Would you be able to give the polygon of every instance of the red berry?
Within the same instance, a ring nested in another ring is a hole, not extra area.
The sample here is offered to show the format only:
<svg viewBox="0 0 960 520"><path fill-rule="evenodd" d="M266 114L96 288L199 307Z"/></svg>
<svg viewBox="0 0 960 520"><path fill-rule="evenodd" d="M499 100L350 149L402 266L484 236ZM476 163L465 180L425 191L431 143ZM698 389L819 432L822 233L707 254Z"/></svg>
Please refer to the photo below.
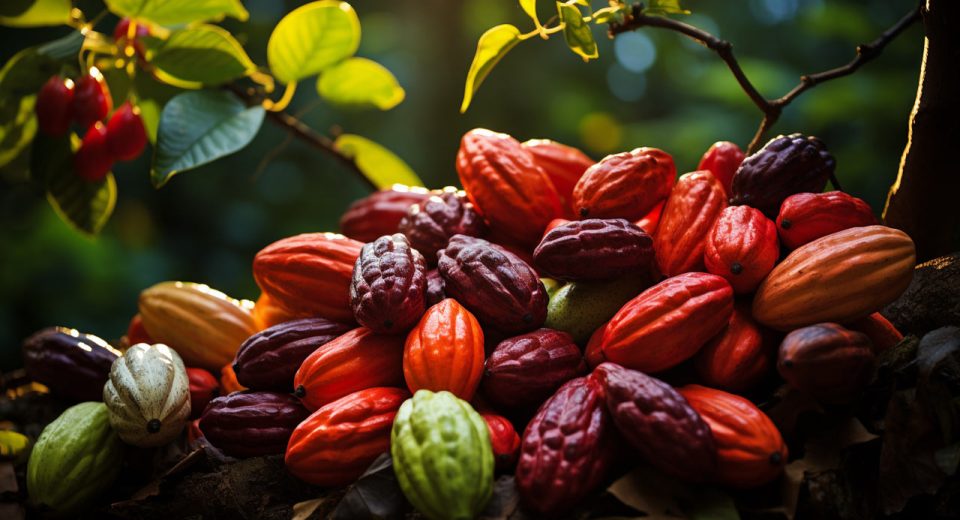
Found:
<svg viewBox="0 0 960 520"><path fill-rule="evenodd" d="M108 148L114 160L133 160L141 154L147 142L147 134L138 108L126 101L111 117L107 125L107 132L106 136Z"/></svg>
<svg viewBox="0 0 960 520"><path fill-rule="evenodd" d="M71 106L74 95L74 84L72 80L59 77L54 75L42 87L37 96L35 107L40 131L46 135L54 137L64 135L69 129L72 114Z"/></svg>
<svg viewBox="0 0 960 520"><path fill-rule="evenodd" d="M80 127L86 128L105 118L112 108L112 101L107 85L98 69L92 68L89 74L82 77L76 81L75 92L72 106L74 119Z"/></svg>
<svg viewBox="0 0 960 520"><path fill-rule="evenodd" d="M130 19L125 17L120 20L115 27L113 35L114 39L118 42L127 38L131 21ZM138 21L135 28L134 40L143 36L147 36L151 33L149 27L145 24Z"/></svg>
<svg viewBox="0 0 960 520"><path fill-rule="evenodd" d="M99 181L103 179L113 166L114 161L107 146L107 127L98 121L93 124L87 131L79 148L73 158L74 169L78 176L88 181Z"/></svg>

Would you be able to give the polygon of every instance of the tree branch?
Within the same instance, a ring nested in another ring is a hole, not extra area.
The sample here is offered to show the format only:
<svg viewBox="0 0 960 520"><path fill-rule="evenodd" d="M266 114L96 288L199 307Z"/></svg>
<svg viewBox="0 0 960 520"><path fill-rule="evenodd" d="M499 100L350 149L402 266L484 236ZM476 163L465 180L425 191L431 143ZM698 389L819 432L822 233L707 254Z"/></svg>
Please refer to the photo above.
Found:
<svg viewBox="0 0 960 520"><path fill-rule="evenodd" d="M643 11L643 4L632 5L631 14L621 23L610 23L609 36L614 37L621 33L635 30L644 27L655 27L671 30L688 36L716 53L726 64L742 89L764 115L756 133L746 150L748 154L755 152L762 142L765 135L780 117L782 110L804 92L821 83L851 74L863 65L880 55L885 46L908 27L920 18L920 5L914 8L875 40L858 46L856 57L845 65L818 73L802 75L800 83L781 98L769 99L763 96L747 77L733 53L731 43L699 28L670 18L646 15Z"/></svg>

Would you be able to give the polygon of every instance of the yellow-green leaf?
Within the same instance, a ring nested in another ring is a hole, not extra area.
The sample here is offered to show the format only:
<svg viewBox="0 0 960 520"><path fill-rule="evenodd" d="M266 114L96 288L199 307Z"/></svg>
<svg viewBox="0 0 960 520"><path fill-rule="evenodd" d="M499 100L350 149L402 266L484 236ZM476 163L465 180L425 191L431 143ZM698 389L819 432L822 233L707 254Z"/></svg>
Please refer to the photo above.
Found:
<svg viewBox="0 0 960 520"><path fill-rule="evenodd" d="M164 74L157 76L168 79L173 78L189 85L176 85L190 88L189 82L201 85L219 85L248 74L257 68L239 43L228 31L213 25L199 25L171 32L169 37L150 58L150 63Z"/></svg>
<svg viewBox="0 0 960 520"><path fill-rule="evenodd" d="M239 0L105 0L108 9L118 16L133 17L148 20L160 25L172 25L185 24L201 21L217 21L229 16L245 22L250 15Z"/></svg>
<svg viewBox="0 0 960 520"><path fill-rule="evenodd" d="M380 189L390 188L394 184L403 184L409 186L423 186L422 182L410 167L401 159L389 150L374 142L361 136L349 134L342 134L336 140L334 145L343 154L353 159L364 175Z"/></svg>
<svg viewBox="0 0 960 520"><path fill-rule="evenodd" d="M647 14L690 14L690 11L683 8L680 4L680 0L649 0L647 7L643 10Z"/></svg>
<svg viewBox="0 0 960 520"><path fill-rule="evenodd" d="M526 14L533 20L535 24L538 29L542 26L538 18L536 10L536 0L519 0L519 4Z"/></svg>
<svg viewBox="0 0 960 520"><path fill-rule="evenodd" d="M479 39L476 53L467 75L464 96L460 110L463 114L470 105L473 96L481 84L496 64L515 46L521 41L520 32L515 26L508 24L503 24L494 27L485 32Z"/></svg>
<svg viewBox="0 0 960 520"><path fill-rule="evenodd" d="M360 38L360 25L356 13L348 3L334 0L323 0L304 5L285 16L277 25L270 37L267 49L267 57L270 68L276 78L282 83L289 83L314 75L354 54L359 46Z"/></svg>
<svg viewBox="0 0 960 520"><path fill-rule="evenodd" d="M589 25L583 19L581 12L575 6L557 2L558 12L561 20L564 24L564 29L563 31L566 42L571 51L579 55L586 61L590 59L598 57L598 50Z"/></svg>
<svg viewBox="0 0 960 520"><path fill-rule="evenodd" d="M0 10L0 25L16 27L34 27L66 24L71 20L72 0L3 0Z"/></svg>
<svg viewBox="0 0 960 520"><path fill-rule="evenodd" d="M7 459L13 459L19 456L28 446L30 441L26 436L17 432L3 429L0 433L0 458Z"/></svg>
<svg viewBox="0 0 960 520"><path fill-rule="evenodd" d="M365 108L372 107L382 110L389 110L404 100L405 92L391 72L381 65L369 59L355 57L346 60L324 71L318 79L317 88L319 94L332 104Z"/></svg>

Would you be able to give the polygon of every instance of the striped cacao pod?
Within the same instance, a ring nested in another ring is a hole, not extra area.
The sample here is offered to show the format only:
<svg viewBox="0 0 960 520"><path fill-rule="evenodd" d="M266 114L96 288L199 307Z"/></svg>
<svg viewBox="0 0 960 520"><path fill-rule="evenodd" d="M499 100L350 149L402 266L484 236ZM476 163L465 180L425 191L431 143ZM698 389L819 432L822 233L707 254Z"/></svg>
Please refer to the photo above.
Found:
<svg viewBox="0 0 960 520"><path fill-rule="evenodd" d="M563 209L569 211L573 191L575 186L586 170L596 162L576 148L547 139L531 139L520 144L533 155L535 161L545 172L558 193Z"/></svg>
<svg viewBox="0 0 960 520"><path fill-rule="evenodd" d="M573 211L581 218L622 218L632 221L641 219L661 201L667 198L675 182L676 170L672 157L662 150L644 147L621 153L608 156L586 170L573 189Z"/></svg>
<svg viewBox="0 0 960 520"><path fill-rule="evenodd" d="M785 199L776 218L776 224L782 243L789 249L795 249L814 240L836 232L854 227L869 226L877 223L872 210L866 202L841 191L833 191L821 193L798 193Z"/></svg>
<svg viewBox="0 0 960 520"><path fill-rule="evenodd" d="M586 367L582 355L569 334L549 329L540 329L535 331L501 341L487 359L482 383L484 396L497 405L506 408L523 409L537 407L566 382L585 373Z"/></svg>
<svg viewBox="0 0 960 520"><path fill-rule="evenodd" d="M707 238L715 223L726 206L726 197L721 183L709 171L698 171L685 174L679 178L666 201L654 239L654 247L658 268L662 274L668 277L691 271L705 271L704 252Z"/></svg>
<svg viewBox="0 0 960 520"><path fill-rule="evenodd" d="M875 357L869 339L865 334L849 330L835 323L822 323L794 330L788 334L780 345L777 366L779 373L790 385L813 396L822 402L843 403L853 400L869 382L873 374Z"/></svg>
<svg viewBox="0 0 960 520"><path fill-rule="evenodd" d="M62 327L52 327L37 332L25 340L22 347L24 368L30 379L48 387L54 395L71 402L84 401L101 401L103 386L108 379L111 365L122 354L97 336L81 333L76 330Z"/></svg>
<svg viewBox="0 0 960 520"><path fill-rule="evenodd" d="M735 173L745 158L744 152L734 143L727 141L719 141L710 146L701 159L697 169L710 171L722 184L727 195L731 195L731 185L733 177Z"/></svg>
<svg viewBox="0 0 960 520"><path fill-rule="evenodd" d="M429 265L435 266L437 262L437 252L445 247L452 236L458 234L481 237L486 233L486 224L464 192L448 186L439 192L435 192L427 199L410 207L398 227L398 231L406 237L412 247L421 253Z"/></svg>
<svg viewBox="0 0 960 520"><path fill-rule="evenodd" d="M592 281L610 280L629 273L649 271L653 260L653 239L645 232L625 219L588 219L562 224L547 232L533 253L535 263L539 272L559 280Z"/></svg>
<svg viewBox="0 0 960 520"><path fill-rule="evenodd" d="M428 309L420 321L407 337L403 353L403 371L407 386L412 393L423 388L434 392L446 390L461 399L469 401L479 385L484 365L484 335L478 321L469 311L453 299L446 299Z"/></svg>
<svg viewBox="0 0 960 520"><path fill-rule="evenodd" d="M260 392L256 391L235 393L215 399L204 409L198 425L202 433L212 445L231 456L241 458L279 454L284 453L292 432L310 414L299 401L289 394L276 392Z"/></svg>
<svg viewBox="0 0 960 520"><path fill-rule="evenodd" d="M746 391L764 380L773 370L778 338L776 334L756 323L751 316L749 306L736 304L725 329L709 341L695 356L694 365L697 373L705 384L736 393Z"/></svg>

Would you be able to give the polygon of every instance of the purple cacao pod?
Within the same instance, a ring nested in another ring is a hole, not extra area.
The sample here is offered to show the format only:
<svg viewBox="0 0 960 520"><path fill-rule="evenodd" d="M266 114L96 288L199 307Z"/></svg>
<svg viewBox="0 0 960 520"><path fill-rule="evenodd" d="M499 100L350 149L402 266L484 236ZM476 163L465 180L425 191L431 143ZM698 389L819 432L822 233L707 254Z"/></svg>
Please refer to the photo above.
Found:
<svg viewBox="0 0 960 520"><path fill-rule="evenodd" d="M536 329L545 322L548 298L546 291L535 270L516 255L499 246L482 239L455 234L450 240L446 248L439 252L438 268L444 283L444 291L448 297L454 298L474 314L483 325L491 327L505 334L517 334Z"/></svg>
<svg viewBox="0 0 960 520"><path fill-rule="evenodd" d="M486 230L486 226L482 218L476 211L464 192L448 187L439 194L435 194L426 200L410 207L398 227L399 232L406 236L411 246L421 253L429 265L436 265L438 251L444 248L452 235L461 234L471 236L482 236Z"/></svg>
<svg viewBox="0 0 960 520"><path fill-rule="evenodd" d="M428 308L438 303L446 298L443 288L443 282L438 270L437 269L433 269L427 272L426 293L426 304Z"/></svg>
<svg viewBox="0 0 960 520"><path fill-rule="evenodd" d="M422 255L410 246L409 242L401 233L383 236L364 245L355 264L350 290L351 305L356 319L360 324L378 333L402 333L414 326L426 310L426 264Z"/></svg>
<svg viewBox="0 0 960 520"><path fill-rule="evenodd" d="M563 384L569 380L584 374L588 369L579 349L569 334L551 329L540 329L535 331L501 341L486 361L482 384L483 395L499 407L521 409L539 406Z"/></svg>
<svg viewBox="0 0 960 520"><path fill-rule="evenodd" d="M792 386L813 396L819 400L832 403L846 403L860 396L864 387L869 383L873 375L875 360L871 341L866 334L848 329L835 323L821 323L794 330L785 337L779 348L777 368L782 377Z"/></svg>
<svg viewBox="0 0 960 520"><path fill-rule="evenodd" d="M644 231L626 219L586 219L562 224L549 231L543 238L533 254L535 264L539 271L553 278L562 280L591 281L609 280L631 273L648 272L654 258L652 238Z"/></svg>
<svg viewBox="0 0 960 520"><path fill-rule="evenodd" d="M353 329L352 326L338 323L322 318L308 318L281 323L259 332L247 339L240 347L233 366L238 382L245 387L255 390L272 390L286 392L292 391L294 375L304 360L320 346Z"/></svg>
<svg viewBox="0 0 960 520"><path fill-rule="evenodd" d="M122 354L102 339L93 335L81 333L76 330L63 327L50 327L37 332L26 339L22 347L25 371L31 379L46 386L58 397L73 402L102 400L103 388L108 379L112 363Z"/></svg>
<svg viewBox="0 0 960 520"><path fill-rule="evenodd" d="M378 191L368 196L353 202L340 219L340 229L343 234L355 240L363 242L370 242L381 236L397 232L398 225L410 206L426 200L431 194L426 189L395 184L392 188Z"/></svg>
<svg viewBox="0 0 960 520"><path fill-rule="evenodd" d="M199 421L199 428L211 444L228 455L240 458L279 454L284 453L293 430L311 413L293 395L275 392L239 392L213 399L204 410Z"/></svg>

